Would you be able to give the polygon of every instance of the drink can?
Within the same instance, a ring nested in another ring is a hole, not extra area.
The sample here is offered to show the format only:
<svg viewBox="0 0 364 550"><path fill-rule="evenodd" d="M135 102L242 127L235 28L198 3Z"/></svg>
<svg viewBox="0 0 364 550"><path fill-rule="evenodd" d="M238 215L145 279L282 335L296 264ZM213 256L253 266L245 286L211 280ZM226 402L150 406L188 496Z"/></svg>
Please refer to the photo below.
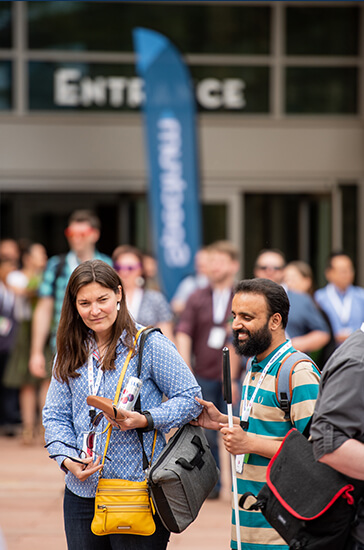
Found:
<svg viewBox="0 0 364 550"><path fill-rule="evenodd" d="M133 410L142 386L142 382L139 378L135 377L130 377L120 397L119 402L116 409L123 410L129 410L129 411Z"/></svg>

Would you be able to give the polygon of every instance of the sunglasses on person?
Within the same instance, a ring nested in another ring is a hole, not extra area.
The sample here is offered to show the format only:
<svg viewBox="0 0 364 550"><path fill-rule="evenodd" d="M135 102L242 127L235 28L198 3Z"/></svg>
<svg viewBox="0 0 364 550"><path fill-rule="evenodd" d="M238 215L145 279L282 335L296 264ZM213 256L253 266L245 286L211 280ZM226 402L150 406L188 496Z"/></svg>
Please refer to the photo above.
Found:
<svg viewBox="0 0 364 550"><path fill-rule="evenodd" d="M256 268L257 269L265 271L269 270L278 271L283 270L284 268L284 266L273 266L261 265L257 265Z"/></svg>
<svg viewBox="0 0 364 550"><path fill-rule="evenodd" d="M78 230L70 228L66 228L64 232L65 236L68 238L78 237L79 238L85 238L89 236L92 232L93 230L91 227L86 229L80 230Z"/></svg>
<svg viewBox="0 0 364 550"><path fill-rule="evenodd" d="M91 429L87 436L86 441L87 455L92 456L94 452L95 454L94 445L95 441L96 429L103 417L103 412L99 412L93 419L91 423L92 428Z"/></svg>
<svg viewBox="0 0 364 550"><path fill-rule="evenodd" d="M116 263L115 262L113 266L116 271L132 272L141 268L143 266L139 263L137 264L129 265Z"/></svg>
<svg viewBox="0 0 364 550"><path fill-rule="evenodd" d="M79 458L74 457L68 455L64 453L52 454L49 455L49 458L53 459L62 456L66 458L68 458L73 462L78 463L84 466L84 470L86 468L87 464L86 465L83 459L91 457L86 452L74 446L65 443L60 440L54 440L49 443L44 447L46 448L53 443L57 443L55 442L61 443L67 447L76 450L79 454ZM111 458L106 455L105 458L106 460L111 461ZM99 454L94 451L92 452L96 455L99 456Z"/></svg>

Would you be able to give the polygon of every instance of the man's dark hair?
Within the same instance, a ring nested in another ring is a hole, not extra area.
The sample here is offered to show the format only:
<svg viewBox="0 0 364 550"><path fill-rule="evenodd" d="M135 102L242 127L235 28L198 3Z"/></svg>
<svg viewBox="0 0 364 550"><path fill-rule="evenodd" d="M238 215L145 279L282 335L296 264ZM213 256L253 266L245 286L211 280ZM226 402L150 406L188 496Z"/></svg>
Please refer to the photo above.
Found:
<svg viewBox="0 0 364 550"><path fill-rule="evenodd" d="M262 278L255 278L253 279L246 279L239 282L234 289L234 294L243 293L248 293L261 295L265 298L268 308L269 317L278 312L281 315L283 328L285 329L287 325L290 306L289 300L286 292L282 286L268 279Z"/></svg>
<svg viewBox="0 0 364 550"><path fill-rule="evenodd" d="M101 223L99 218L93 211L84 209L86 210L77 210L73 212L70 216L68 220L68 225L74 222L79 222L77 223L86 222L90 224L91 228L100 230L101 226Z"/></svg>

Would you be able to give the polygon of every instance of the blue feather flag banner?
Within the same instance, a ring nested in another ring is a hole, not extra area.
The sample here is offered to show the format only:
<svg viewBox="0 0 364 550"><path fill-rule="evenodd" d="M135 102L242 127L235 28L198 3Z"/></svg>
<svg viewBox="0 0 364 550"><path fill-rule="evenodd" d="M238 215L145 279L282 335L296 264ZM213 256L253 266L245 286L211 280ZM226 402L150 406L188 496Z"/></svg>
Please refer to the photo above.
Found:
<svg viewBox="0 0 364 550"><path fill-rule="evenodd" d="M201 219L199 193L196 127L195 97L191 79L188 69L174 45L164 36L154 31L137 27L133 32L134 47L137 55L136 68L139 75L144 81L145 99L143 104L146 142L149 170L149 203L155 249L161 286L168 300L172 298L179 283L185 276L194 272L194 257L201 244Z"/></svg>

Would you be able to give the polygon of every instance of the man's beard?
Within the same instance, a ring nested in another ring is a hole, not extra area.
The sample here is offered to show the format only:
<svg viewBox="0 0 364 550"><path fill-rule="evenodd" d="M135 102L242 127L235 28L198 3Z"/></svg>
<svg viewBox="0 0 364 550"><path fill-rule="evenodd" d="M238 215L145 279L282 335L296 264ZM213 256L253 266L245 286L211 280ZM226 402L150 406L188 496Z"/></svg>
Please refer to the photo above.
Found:
<svg viewBox="0 0 364 550"><path fill-rule="evenodd" d="M265 351L270 345L272 341L272 336L269 330L268 321L265 325L253 333L245 329L239 331L233 330L233 343L235 350L238 355L249 357L259 355ZM238 339L240 333L247 334L249 338L243 342L240 342L239 337Z"/></svg>

